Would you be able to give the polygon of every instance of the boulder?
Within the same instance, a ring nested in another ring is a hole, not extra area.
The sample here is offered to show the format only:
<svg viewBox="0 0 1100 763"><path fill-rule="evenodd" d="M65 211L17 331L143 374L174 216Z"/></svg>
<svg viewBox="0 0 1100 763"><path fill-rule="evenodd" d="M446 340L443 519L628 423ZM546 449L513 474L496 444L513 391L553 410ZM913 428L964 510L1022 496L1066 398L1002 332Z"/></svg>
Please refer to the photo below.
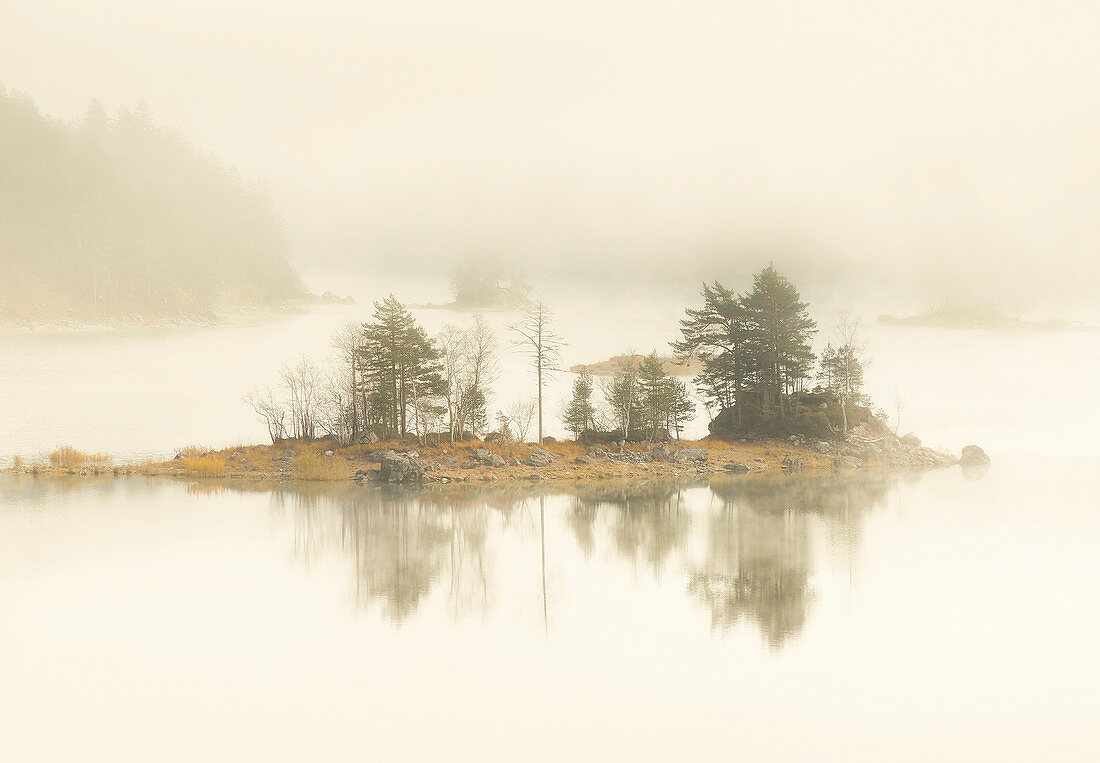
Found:
<svg viewBox="0 0 1100 763"><path fill-rule="evenodd" d="M367 454L367 461L381 463L384 458L398 455L395 451L387 449L383 450L371 451Z"/></svg>
<svg viewBox="0 0 1100 763"><path fill-rule="evenodd" d="M586 465L591 463L591 459L586 456L579 456L574 459L574 463L577 465Z"/></svg>
<svg viewBox="0 0 1100 763"><path fill-rule="evenodd" d="M552 436L547 435L542 438L542 444L551 444L557 442L556 438Z"/></svg>
<svg viewBox="0 0 1100 763"><path fill-rule="evenodd" d="M921 447L921 440L915 433L909 432L902 436L900 439L901 444L910 447Z"/></svg>
<svg viewBox="0 0 1100 763"><path fill-rule="evenodd" d="M697 463L706 462L709 458L709 454L706 450L697 448L683 448L672 454L672 460L678 463L693 462Z"/></svg>
<svg viewBox="0 0 1100 763"><path fill-rule="evenodd" d="M482 448L477 448L473 454L473 458L478 461L485 462L489 462L493 454L488 449Z"/></svg>
<svg viewBox="0 0 1100 763"><path fill-rule="evenodd" d="M504 458L498 454L490 454L489 458L488 463L491 467L497 468L501 468L506 466L506 462Z"/></svg>
<svg viewBox="0 0 1100 763"><path fill-rule="evenodd" d="M673 459L673 454L667 446L659 444L654 446L651 454L654 461L663 462L671 462Z"/></svg>
<svg viewBox="0 0 1100 763"><path fill-rule="evenodd" d="M814 441L814 449L820 454L828 454L832 452L833 448L831 444L827 442L822 440Z"/></svg>
<svg viewBox="0 0 1100 763"><path fill-rule="evenodd" d="M725 470L733 474L745 474L750 471L750 467L742 462L732 462L725 465Z"/></svg>
<svg viewBox="0 0 1100 763"><path fill-rule="evenodd" d="M549 466L554 460L554 456L548 452L537 447L527 458L523 459L523 463L530 466L539 467Z"/></svg>
<svg viewBox="0 0 1100 763"><path fill-rule="evenodd" d="M399 455L386 455L380 462L380 481L391 484L401 484L418 483L423 481L424 470L415 460Z"/></svg>
<svg viewBox="0 0 1100 763"><path fill-rule="evenodd" d="M976 445L967 445L962 448L959 461L961 465L968 466L989 465L992 461L982 448Z"/></svg>

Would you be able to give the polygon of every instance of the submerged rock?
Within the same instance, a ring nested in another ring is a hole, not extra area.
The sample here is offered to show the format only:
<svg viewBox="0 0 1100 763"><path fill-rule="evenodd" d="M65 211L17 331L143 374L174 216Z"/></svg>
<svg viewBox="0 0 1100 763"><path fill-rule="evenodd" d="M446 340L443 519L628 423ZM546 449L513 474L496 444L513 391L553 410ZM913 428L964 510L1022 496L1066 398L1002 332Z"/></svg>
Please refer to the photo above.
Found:
<svg viewBox="0 0 1100 763"><path fill-rule="evenodd" d="M959 463L964 466L974 466L983 465L988 466L992 461L982 448L976 445L968 445L963 447L960 456Z"/></svg>

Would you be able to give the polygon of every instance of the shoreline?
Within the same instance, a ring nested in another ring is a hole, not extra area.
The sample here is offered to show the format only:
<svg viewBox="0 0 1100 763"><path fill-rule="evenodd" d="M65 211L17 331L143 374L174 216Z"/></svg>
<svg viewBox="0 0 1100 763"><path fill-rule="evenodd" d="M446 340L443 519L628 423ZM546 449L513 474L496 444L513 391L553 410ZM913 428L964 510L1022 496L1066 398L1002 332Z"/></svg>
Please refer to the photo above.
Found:
<svg viewBox="0 0 1100 763"><path fill-rule="evenodd" d="M546 483L615 485L667 481L723 479L744 480L765 477L820 477L864 473L900 473L931 470L958 464L959 458L923 447L900 445L891 449L865 444L823 454L820 444L773 439L736 442L706 440L671 443L594 446L567 441L541 444L487 443L477 440L421 446L402 441L339 447L329 440L285 441L271 445L236 446L216 451L188 447L169 460L115 465L102 456L88 455L83 463L77 458L65 464L22 464L3 472L36 476L139 476L242 484L341 483L360 487L390 485L423 488L453 485L531 486Z"/></svg>

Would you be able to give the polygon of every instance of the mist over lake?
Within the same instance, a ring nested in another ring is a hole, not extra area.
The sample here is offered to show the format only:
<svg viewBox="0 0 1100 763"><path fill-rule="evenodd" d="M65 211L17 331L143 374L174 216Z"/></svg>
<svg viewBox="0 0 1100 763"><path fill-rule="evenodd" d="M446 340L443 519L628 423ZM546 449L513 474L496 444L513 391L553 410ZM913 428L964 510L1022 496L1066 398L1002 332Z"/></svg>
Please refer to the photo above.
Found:
<svg viewBox="0 0 1100 763"><path fill-rule="evenodd" d="M1100 761L1100 620L1094 603L1100 574L1100 405L1100 228L1097 213L1100 6L1081 2L782 3L469 0L462 2L39 0L0 13L0 737L0 763L196 761Z"/></svg>

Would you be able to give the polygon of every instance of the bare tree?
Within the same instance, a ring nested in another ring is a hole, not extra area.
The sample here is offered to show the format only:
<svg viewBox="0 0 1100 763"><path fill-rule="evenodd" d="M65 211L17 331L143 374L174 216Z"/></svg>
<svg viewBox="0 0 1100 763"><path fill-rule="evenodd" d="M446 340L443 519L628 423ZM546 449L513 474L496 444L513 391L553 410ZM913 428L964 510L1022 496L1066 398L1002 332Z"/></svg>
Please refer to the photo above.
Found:
<svg viewBox="0 0 1100 763"><path fill-rule="evenodd" d="M525 353L531 361L537 380L538 439L541 444L543 438L543 395L545 380L551 377L555 371L560 370L560 351L565 342L551 330L552 314L550 309L541 299L526 312L521 320L508 326L516 337L512 344L513 349Z"/></svg>
<svg viewBox="0 0 1100 763"><path fill-rule="evenodd" d="M496 356L497 340L492 330L481 316L477 315L471 328L461 329L451 325L446 326L436 340L441 352L441 361L450 434L452 443L467 432L476 433L489 425L486 408L489 387L499 378L499 363Z"/></svg>
<svg viewBox="0 0 1100 763"><path fill-rule="evenodd" d="M507 422L514 428L517 439L521 442L526 442L529 431L536 412L536 400L517 398L504 413Z"/></svg>
<svg viewBox="0 0 1100 763"><path fill-rule="evenodd" d="M254 389L242 399L264 420L273 444L287 437L286 423L287 411L281 403L277 401L269 387L265 386Z"/></svg>
<svg viewBox="0 0 1100 763"><path fill-rule="evenodd" d="M284 365L280 373L283 386L287 394L290 420L290 432L297 439L311 440L316 437L321 399L321 391L324 380L321 371L313 361L303 355L296 363Z"/></svg>
<svg viewBox="0 0 1100 763"><path fill-rule="evenodd" d="M365 401L360 399L361 389L361 356L363 340L363 330L361 324L349 322L334 335L331 342L333 349L336 350L335 367L330 374L326 390L329 405L337 404L339 418L335 423L342 432L346 431L347 443L356 443L365 428L366 414ZM330 410L329 415L330 419L337 411ZM339 435L342 442L345 436Z"/></svg>
<svg viewBox="0 0 1100 763"><path fill-rule="evenodd" d="M842 426L841 437L846 436L848 428L847 409L848 402L859 402L865 399L862 391L866 362L866 342L859 337L859 320L852 318L849 312L841 312L838 316L834 329L835 346L832 341L827 345L822 355L820 377L826 388L836 396L840 404L842 416Z"/></svg>

